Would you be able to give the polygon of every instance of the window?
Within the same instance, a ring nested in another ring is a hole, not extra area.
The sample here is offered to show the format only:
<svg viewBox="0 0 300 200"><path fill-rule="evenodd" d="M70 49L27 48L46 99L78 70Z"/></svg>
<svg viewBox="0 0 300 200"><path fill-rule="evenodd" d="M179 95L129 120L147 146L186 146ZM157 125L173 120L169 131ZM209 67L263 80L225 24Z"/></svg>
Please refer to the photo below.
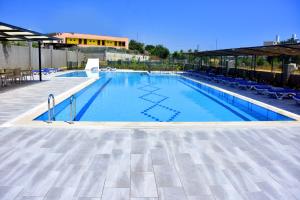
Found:
<svg viewBox="0 0 300 200"><path fill-rule="evenodd" d="M84 39L84 44L87 44L87 39Z"/></svg>
<svg viewBox="0 0 300 200"><path fill-rule="evenodd" d="M82 39L79 39L79 44L83 43L82 42Z"/></svg>
<svg viewBox="0 0 300 200"><path fill-rule="evenodd" d="M98 40L97 43L97 45L100 45L100 42L102 41Z"/></svg>
<svg viewBox="0 0 300 200"><path fill-rule="evenodd" d="M118 42L116 40L114 43L114 46L118 46Z"/></svg>
<svg viewBox="0 0 300 200"><path fill-rule="evenodd" d="M102 40L102 45L105 46L105 40Z"/></svg>

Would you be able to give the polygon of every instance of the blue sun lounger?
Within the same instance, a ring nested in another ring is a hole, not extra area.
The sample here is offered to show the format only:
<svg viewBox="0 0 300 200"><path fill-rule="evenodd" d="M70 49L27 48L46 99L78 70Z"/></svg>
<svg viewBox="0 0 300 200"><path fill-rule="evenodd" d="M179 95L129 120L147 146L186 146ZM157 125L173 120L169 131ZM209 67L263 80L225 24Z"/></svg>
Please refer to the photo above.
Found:
<svg viewBox="0 0 300 200"><path fill-rule="evenodd" d="M267 94L272 97L274 97L281 100L284 98L291 98L296 95L299 91L287 88L272 88L267 90Z"/></svg>
<svg viewBox="0 0 300 200"><path fill-rule="evenodd" d="M259 94L266 94L266 93L268 89L272 89L272 86L266 85L256 85L252 88Z"/></svg>
<svg viewBox="0 0 300 200"><path fill-rule="evenodd" d="M235 79L234 78L228 77L222 77L220 78L219 78L218 82L225 84L226 84L230 81Z"/></svg>
<svg viewBox="0 0 300 200"><path fill-rule="evenodd" d="M222 82L225 84L229 85L230 86L234 86L238 84L239 82L246 81L244 79L240 78L230 78L226 79Z"/></svg>
<svg viewBox="0 0 300 200"><path fill-rule="evenodd" d="M239 78L234 78L236 79L228 80L227 83L229 86L234 86L232 87L237 86L241 83L244 83L249 81Z"/></svg>
<svg viewBox="0 0 300 200"><path fill-rule="evenodd" d="M238 87L241 89L250 89L248 90L254 89L255 86L265 86L265 84L263 83L259 83L252 81L247 81L243 82L239 82L238 84Z"/></svg>
<svg viewBox="0 0 300 200"><path fill-rule="evenodd" d="M295 103L300 104L300 93L296 94L294 97L293 95L293 99L297 102Z"/></svg>

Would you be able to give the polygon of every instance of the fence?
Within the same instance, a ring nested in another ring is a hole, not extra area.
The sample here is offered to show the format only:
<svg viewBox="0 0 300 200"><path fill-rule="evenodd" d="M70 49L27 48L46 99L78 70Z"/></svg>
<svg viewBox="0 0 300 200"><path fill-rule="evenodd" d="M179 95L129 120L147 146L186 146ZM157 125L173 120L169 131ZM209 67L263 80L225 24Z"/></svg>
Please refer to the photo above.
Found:
<svg viewBox="0 0 300 200"><path fill-rule="evenodd" d="M0 68L12 69L15 68L22 68L26 69L30 68L37 69L38 67L38 49L30 46L15 46L3 44L0 43ZM47 49L42 48L41 55L42 67L54 67L58 68L61 67L76 68L81 66L81 64L84 60L84 54L80 52L76 51L60 50L56 50L51 48Z"/></svg>
<svg viewBox="0 0 300 200"><path fill-rule="evenodd" d="M284 80L284 75L281 70L277 70L271 71L271 69L266 70L266 69L257 68L255 69L251 67L242 67L238 66L236 69L233 67L226 68L225 66L221 67L222 66L214 66L204 65L200 66L200 64L184 64L183 66L183 70L188 70L208 72L212 72L218 75L223 75L233 77L239 77L250 80L261 82L268 84L271 84L275 86L288 86L292 88L296 88L299 89L300 87L300 75L297 70L296 70L288 76L287 80Z"/></svg>

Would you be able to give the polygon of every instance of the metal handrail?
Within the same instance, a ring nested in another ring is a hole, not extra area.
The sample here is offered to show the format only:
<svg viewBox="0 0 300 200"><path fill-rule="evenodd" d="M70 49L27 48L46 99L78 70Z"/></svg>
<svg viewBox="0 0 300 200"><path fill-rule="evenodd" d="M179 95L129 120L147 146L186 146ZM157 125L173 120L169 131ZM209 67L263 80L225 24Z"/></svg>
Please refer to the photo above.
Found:
<svg viewBox="0 0 300 200"><path fill-rule="evenodd" d="M46 122L51 123L54 119L55 121L55 98L53 94L49 94L48 99L48 121ZM52 109L51 106L51 99L52 101Z"/></svg>
<svg viewBox="0 0 300 200"><path fill-rule="evenodd" d="M76 115L76 100L75 95L72 95L70 98L70 119L69 123L73 123L74 119L75 121Z"/></svg>

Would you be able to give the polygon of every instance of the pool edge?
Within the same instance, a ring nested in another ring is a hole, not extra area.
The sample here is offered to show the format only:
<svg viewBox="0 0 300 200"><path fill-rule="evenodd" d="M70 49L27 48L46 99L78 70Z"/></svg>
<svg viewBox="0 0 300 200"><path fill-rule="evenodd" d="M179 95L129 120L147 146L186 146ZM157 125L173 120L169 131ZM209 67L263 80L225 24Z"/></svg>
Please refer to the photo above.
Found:
<svg viewBox="0 0 300 200"><path fill-rule="evenodd" d="M212 88L244 100L288 117L293 119L296 121L255 121L237 122L233 121L223 122L96 122L76 121L72 124L62 121L56 121L51 123L47 123L43 121L35 121L34 119L42 113L47 112L47 103L45 102L39 105L16 118L8 122L3 124L2 127L13 126L11 125L25 126L60 127L68 126L71 127L84 127L88 126L99 127L138 127L142 128L149 127L155 127L160 128L168 126L176 127L189 126L194 126L198 127L207 126L249 126L247 125L254 126L252 125L264 126L267 124L268 126L277 125L284 125L284 126L288 124L299 125L300 120L300 116L296 114L270 105L250 98L224 89L189 77L183 76L179 73L176 74L178 75L195 82ZM90 85L95 82L99 78L87 78L87 81L84 82L57 96L56 99L57 104L63 101L75 93Z"/></svg>

